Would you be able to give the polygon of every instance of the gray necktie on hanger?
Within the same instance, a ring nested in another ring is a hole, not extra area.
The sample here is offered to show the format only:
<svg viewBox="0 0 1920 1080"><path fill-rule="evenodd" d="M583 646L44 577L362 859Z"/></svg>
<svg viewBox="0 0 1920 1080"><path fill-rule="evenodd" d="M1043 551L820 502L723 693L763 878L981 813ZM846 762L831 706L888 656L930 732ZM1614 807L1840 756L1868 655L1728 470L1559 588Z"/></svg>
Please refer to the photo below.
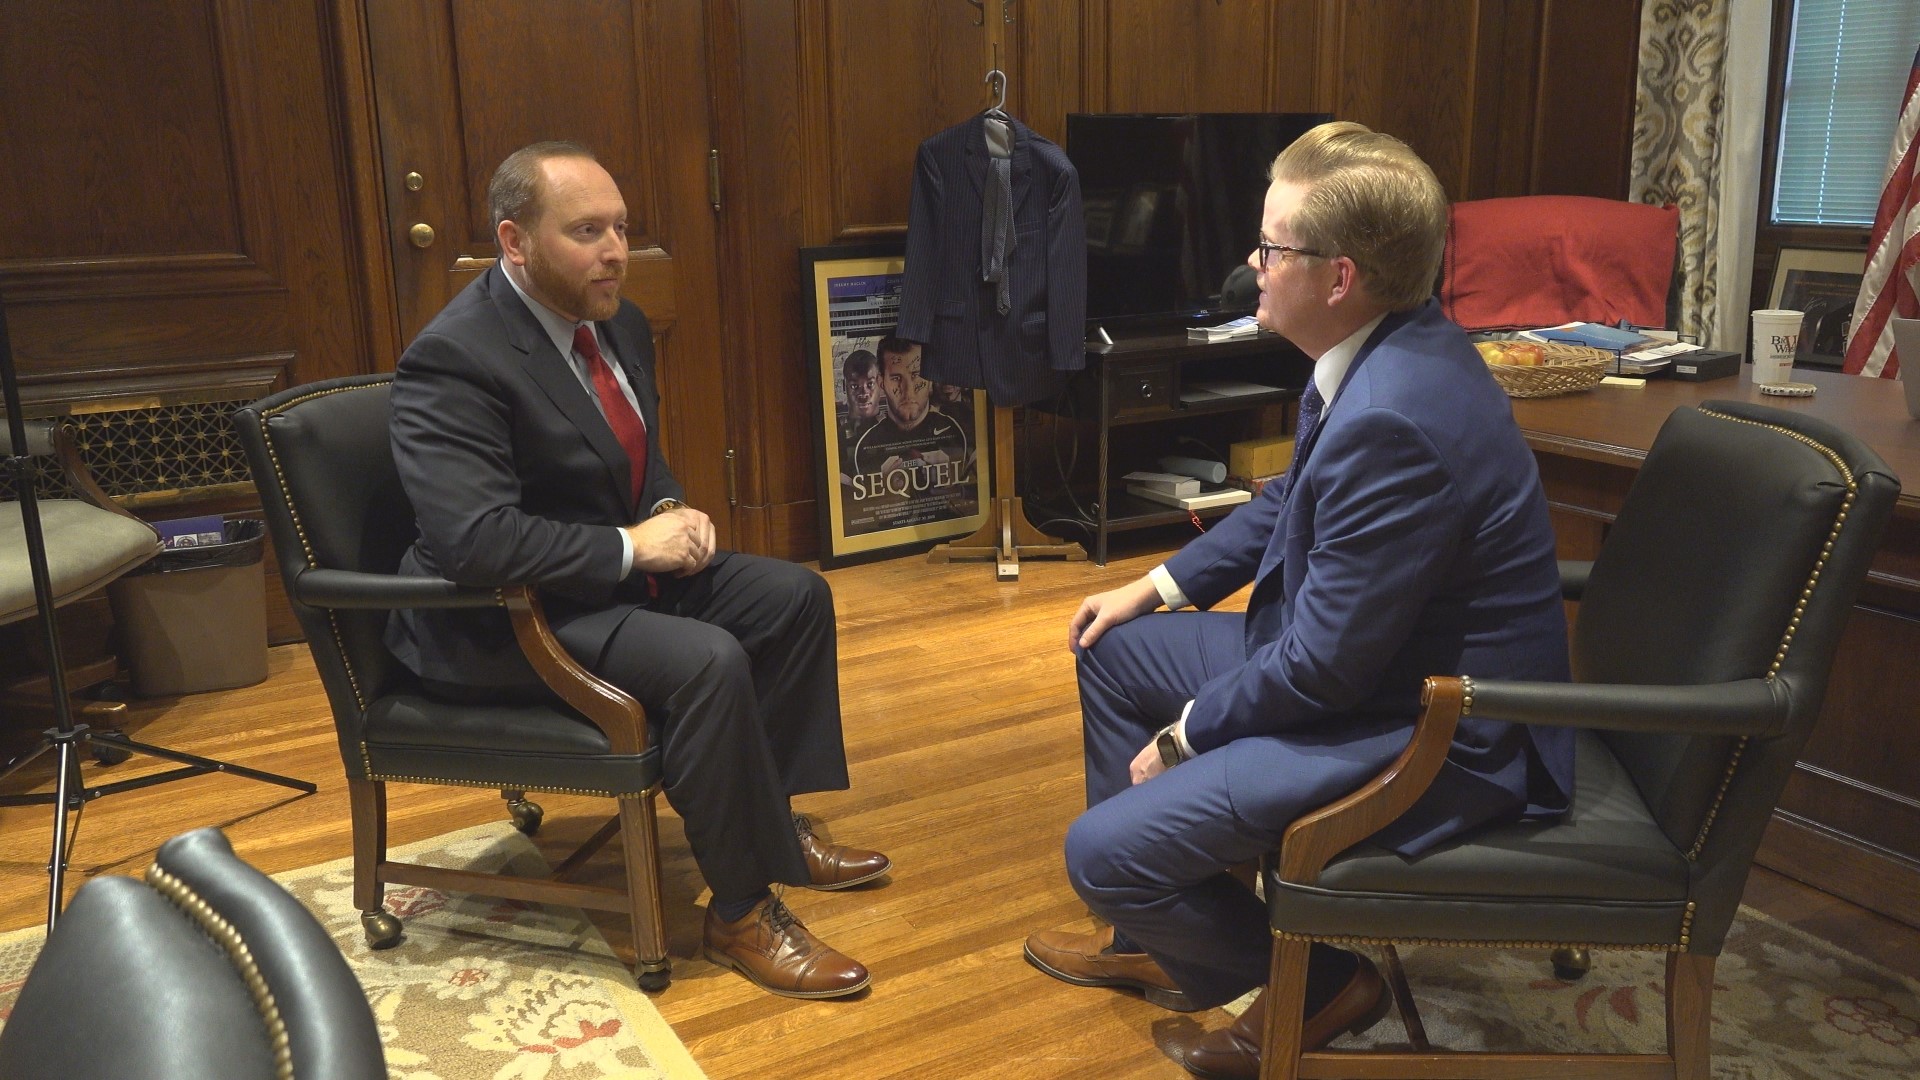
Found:
<svg viewBox="0 0 1920 1080"><path fill-rule="evenodd" d="M996 309L1002 316L1010 310L1010 285L1007 273L1007 261L1015 246L1013 229L1010 173L1011 135L1010 126L1004 121L988 118L984 122L989 155L989 167L982 208L981 263L982 282L997 284Z"/></svg>

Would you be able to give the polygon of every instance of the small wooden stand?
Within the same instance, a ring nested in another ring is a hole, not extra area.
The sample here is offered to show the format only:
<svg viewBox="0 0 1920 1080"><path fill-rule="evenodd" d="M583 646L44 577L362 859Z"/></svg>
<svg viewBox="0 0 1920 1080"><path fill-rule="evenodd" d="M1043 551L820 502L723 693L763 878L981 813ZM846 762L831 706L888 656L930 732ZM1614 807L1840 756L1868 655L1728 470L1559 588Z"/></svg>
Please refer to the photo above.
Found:
<svg viewBox="0 0 1920 1080"><path fill-rule="evenodd" d="M1022 499L1015 493L1013 408L997 405L993 411L991 424L994 436L992 497L986 521L973 535L936 546L929 552L929 563L944 563L955 560L987 560L996 562L996 581L1018 581L1020 557L1057 557L1072 561L1086 561L1087 553L1079 543L1063 542L1040 531L1027 520Z"/></svg>

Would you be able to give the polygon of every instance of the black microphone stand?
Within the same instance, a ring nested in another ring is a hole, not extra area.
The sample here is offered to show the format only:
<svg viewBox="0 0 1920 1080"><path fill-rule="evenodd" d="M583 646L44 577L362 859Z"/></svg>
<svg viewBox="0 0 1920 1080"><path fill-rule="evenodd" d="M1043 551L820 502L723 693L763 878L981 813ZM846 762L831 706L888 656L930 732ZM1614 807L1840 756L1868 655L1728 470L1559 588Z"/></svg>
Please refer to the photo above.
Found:
<svg viewBox="0 0 1920 1080"><path fill-rule="evenodd" d="M90 732L88 725L74 723L65 685L65 673L36 489L39 469L29 448L3 302L0 302L0 400L4 401L11 451L5 461L18 497L56 725L43 732L38 747L9 762L0 774L1 781L51 749L58 756L56 788L52 793L0 796L0 806L50 804L56 806L48 871L50 880L46 926L51 933L60 912L69 845L68 813L95 797L215 772L232 774L312 794L317 789L312 783L136 742L117 731ZM180 763L185 767L153 775L87 788L80 778L79 755L90 741L121 758L136 752Z"/></svg>

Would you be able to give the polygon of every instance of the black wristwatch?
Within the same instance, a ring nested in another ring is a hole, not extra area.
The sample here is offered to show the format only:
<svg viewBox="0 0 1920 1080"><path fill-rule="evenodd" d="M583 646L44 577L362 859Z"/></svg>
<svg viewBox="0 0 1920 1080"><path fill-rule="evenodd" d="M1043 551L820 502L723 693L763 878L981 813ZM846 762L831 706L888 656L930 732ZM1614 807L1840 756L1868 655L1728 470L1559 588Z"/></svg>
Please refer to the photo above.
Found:
<svg viewBox="0 0 1920 1080"><path fill-rule="evenodd" d="M1171 768L1185 760L1187 756L1183 751L1179 741L1175 734L1175 725L1169 725L1158 733L1155 738L1155 744L1164 767Z"/></svg>

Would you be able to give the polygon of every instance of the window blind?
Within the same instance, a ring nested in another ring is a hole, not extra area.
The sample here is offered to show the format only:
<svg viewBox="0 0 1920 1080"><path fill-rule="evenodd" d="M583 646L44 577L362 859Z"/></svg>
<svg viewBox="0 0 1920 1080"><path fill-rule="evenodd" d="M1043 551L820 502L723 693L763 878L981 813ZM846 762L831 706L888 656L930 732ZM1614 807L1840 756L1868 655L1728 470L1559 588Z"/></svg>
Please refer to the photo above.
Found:
<svg viewBox="0 0 1920 1080"><path fill-rule="evenodd" d="M1795 5L1776 167L1772 223L1871 227L1882 189L1895 126L1920 39L1920 0L1799 0Z"/></svg>

